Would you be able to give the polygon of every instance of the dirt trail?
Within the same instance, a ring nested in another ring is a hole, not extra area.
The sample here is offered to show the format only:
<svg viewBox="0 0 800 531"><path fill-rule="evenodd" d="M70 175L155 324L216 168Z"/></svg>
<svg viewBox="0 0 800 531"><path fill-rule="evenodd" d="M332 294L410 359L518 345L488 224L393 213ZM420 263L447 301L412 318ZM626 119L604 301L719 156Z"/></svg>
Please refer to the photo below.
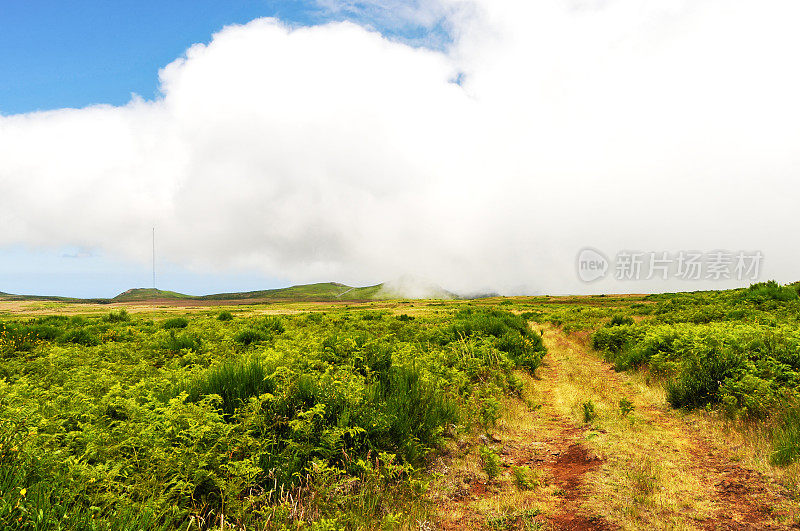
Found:
<svg viewBox="0 0 800 531"><path fill-rule="evenodd" d="M705 529L781 529L800 528L797 524L789 522L781 508L792 505L792 501L786 498L775 485L770 485L764 476L737 463L724 440L703 432L669 408L662 400L654 401L653 397L637 391L627 376L616 372L589 352L585 339L566 336L558 329L549 329L544 336L550 354L550 374L543 374L543 378L553 378L547 388L558 388L565 363L576 363L599 378L603 385L593 391L599 401L613 397L614 402L625 397L635 405L637 414L647 427L635 434L651 446L641 448L658 457L663 465L673 460L671 469L678 479L694 483L700 488L686 492L695 498L693 502L674 504L672 514L656 512L639 516L666 517L683 527ZM610 432L619 428L619 423L609 422L599 429L606 432L606 439L624 439L624 433L615 434ZM603 449L607 452L617 450L625 454L626 445L610 443ZM661 477L663 483L668 483L670 479ZM620 456L607 455L608 460ZM585 383L592 389L588 377ZM650 521L656 525L664 522ZM652 488L660 488L657 482Z"/></svg>
<svg viewBox="0 0 800 531"><path fill-rule="evenodd" d="M661 393L634 382L627 375L616 372L590 352L583 337L566 335L559 329L549 327L543 332L548 354L535 379L528 380L527 408L510 400L508 417L500 426L494 440L503 458L505 473L491 482L481 472L475 453L467 450L459 465L453 462L451 489L445 488L436 503L439 508L438 527L445 529L689 529L753 530L760 529L800 529L796 522L797 505L760 474L737 463L724 440L667 407ZM530 491L515 487L511 472L513 466L527 466L537 472L540 484ZM584 406L591 402L596 418L584 423ZM624 414L619 403L628 400L633 411Z"/></svg>
<svg viewBox="0 0 800 531"><path fill-rule="evenodd" d="M562 360L550 355L539 372L541 391L541 418L550 420L547 432L552 434L547 440L548 447L554 449L551 453L552 459L545 459L541 467L548 472L555 484L562 489L563 495L558 498L559 502L552 507L549 515L544 516L541 520L548 522L556 529L611 529L616 528L601 516L587 514L582 506L588 495L585 483L587 475L599 468L602 462L601 457L586 446L583 442L587 430L586 426L578 426L559 411L556 389L562 377ZM544 338L548 347L549 337Z"/></svg>

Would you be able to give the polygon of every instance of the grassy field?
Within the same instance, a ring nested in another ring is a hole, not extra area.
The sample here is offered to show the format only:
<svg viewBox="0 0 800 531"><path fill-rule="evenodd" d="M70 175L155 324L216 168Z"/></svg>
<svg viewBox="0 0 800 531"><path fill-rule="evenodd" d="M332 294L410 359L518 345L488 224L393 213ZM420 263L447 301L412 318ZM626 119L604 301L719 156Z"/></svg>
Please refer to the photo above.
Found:
<svg viewBox="0 0 800 531"><path fill-rule="evenodd" d="M734 291L630 296L488 298L470 301L297 301L255 305L148 305L139 301L107 306L35 301L0 301L0 524L9 529L590 529L782 529L798 525L800 434L800 301L797 287L768 283Z"/></svg>
<svg viewBox="0 0 800 531"><path fill-rule="evenodd" d="M312 313L265 315L258 307L197 311L184 316L156 311L130 313L124 308L93 315L52 315L4 320L0 325L0 386L0 522L7 528L34 529L175 529L192 527L283 527L304 523L326 528L411 525L431 512L424 502L427 458L449 438L489 427L498 419L500 398L522 388L516 370L535 371L544 353L540 337L530 331L523 319L509 312L475 308L397 314L388 310L333 307Z"/></svg>

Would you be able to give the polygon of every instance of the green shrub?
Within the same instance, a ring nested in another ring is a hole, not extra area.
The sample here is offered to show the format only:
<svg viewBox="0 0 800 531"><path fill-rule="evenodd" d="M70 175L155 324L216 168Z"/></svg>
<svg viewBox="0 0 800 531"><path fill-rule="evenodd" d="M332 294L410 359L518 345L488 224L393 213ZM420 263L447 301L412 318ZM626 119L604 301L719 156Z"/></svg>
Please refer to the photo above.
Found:
<svg viewBox="0 0 800 531"><path fill-rule="evenodd" d="M499 475L500 469L500 459L498 455L491 447L485 445L479 446L479 454L481 461L483 470L484 470L490 480L495 478Z"/></svg>
<svg viewBox="0 0 800 531"><path fill-rule="evenodd" d="M244 345L248 345L262 341L263 341L269 338L269 335L262 330L254 329L246 329L240 331L234 335L234 340L238 343Z"/></svg>
<svg viewBox="0 0 800 531"><path fill-rule="evenodd" d="M540 311L527 311L520 314L520 317L527 321L527 320L538 321L543 317L544 313Z"/></svg>
<svg viewBox="0 0 800 531"><path fill-rule="evenodd" d="M65 326L69 324L70 320L67 316L61 315L50 315L47 316L36 318L34 322L37 324L42 324L56 326Z"/></svg>
<svg viewBox="0 0 800 531"><path fill-rule="evenodd" d="M197 336L186 333L177 335L174 330L170 330L170 334L161 342L161 348L168 351L176 353L185 350L193 350L198 351L201 347L201 341Z"/></svg>
<svg viewBox="0 0 800 531"><path fill-rule="evenodd" d="M672 326L664 327L649 327L632 336L635 340L628 339L614 355L607 356L608 361L613 361L615 370L622 371L641 367L655 360L655 367L660 369L665 367L663 363L676 359L675 342L679 337L679 332Z"/></svg>
<svg viewBox="0 0 800 531"><path fill-rule="evenodd" d="M382 319L385 314L384 312L376 311L367 311L361 313L360 318L366 321L373 321Z"/></svg>
<svg viewBox="0 0 800 531"><path fill-rule="evenodd" d="M475 311L469 307L455 313L455 322L451 326L451 330L456 338L480 335L500 337L510 331L518 331L524 338L531 334L525 320L520 316L501 310L487 310Z"/></svg>
<svg viewBox="0 0 800 531"><path fill-rule="evenodd" d="M611 327L616 326L629 325L633 325L634 321L632 317L620 314L614 314L611 319L605 326Z"/></svg>
<svg viewBox="0 0 800 531"><path fill-rule="evenodd" d="M509 330L497 339L495 343L498 349L509 354L509 357L520 367L525 369L532 374L539 367L546 352L541 336L536 334L528 334L526 338L517 330Z"/></svg>
<svg viewBox="0 0 800 531"><path fill-rule="evenodd" d="M316 312L312 313L304 314L305 320L307 323L311 323L318 324L324 322L325 312Z"/></svg>
<svg viewBox="0 0 800 531"><path fill-rule="evenodd" d="M100 344L99 338L89 330L85 328L80 328L76 329L70 330L64 334L62 338L65 342L77 344L85 346L95 346Z"/></svg>
<svg viewBox="0 0 800 531"><path fill-rule="evenodd" d="M611 327L603 327L597 330L592 336L592 348L599 351L604 351L610 354L612 359L627 346L638 340L642 333L640 329L635 325L619 325Z"/></svg>
<svg viewBox="0 0 800 531"><path fill-rule="evenodd" d="M626 416L635 410L635 407L631 401L623 397L619 402L619 406L622 416Z"/></svg>
<svg viewBox="0 0 800 531"><path fill-rule="evenodd" d="M114 323L119 322L126 322L130 321L130 317L126 309L122 309L117 312L111 311L102 319L106 322Z"/></svg>
<svg viewBox="0 0 800 531"><path fill-rule="evenodd" d="M459 419L459 409L457 403L423 377L421 371L415 367L393 366L389 372L387 380L378 380L368 391L368 400L382 418L383 429L374 431L371 435L371 440L386 449L401 455L409 462L417 462L426 454L428 449L438 444L447 426L457 423Z"/></svg>
<svg viewBox="0 0 800 531"><path fill-rule="evenodd" d="M275 367L267 367L259 358L254 358L230 360L208 370L202 375L185 387L189 400L196 402L203 397L210 395L219 395L222 399L221 407L225 414L232 415L236 408L244 404L249 398L263 394L274 392L276 383L268 376L274 371Z"/></svg>
<svg viewBox="0 0 800 531"><path fill-rule="evenodd" d="M262 329L270 333L275 334L280 334L284 333L285 329L283 322L281 318L277 316L269 316L264 319L262 325Z"/></svg>
<svg viewBox="0 0 800 531"><path fill-rule="evenodd" d="M584 423L591 423L597 416L596 410L593 401L589 400L582 403L583 419Z"/></svg>
<svg viewBox="0 0 800 531"><path fill-rule="evenodd" d="M671 406L677 408L684 407L690 409L720 402L719 388L726 379L734 377L744 365L744 358L742 354L727 346L720 344L716 341L699 339L694 345L692 349L684 352L680 372L676 379L671 381L667 385L667 400Z"/></svg>
<svg viewBox="0 0 800 531"><path fill-rule="evenodd" d="M32 325L22 328L21 332L26 335L32 340L47 341L53 341L58 339L63 333L61 329L55 326L45 325Z"/></svg>
<svg viewBox="0 0 800 531"><path fill-rule="evenodd" d="M535 477L535 475L528 466L512 466L512 474L513 474L515 483L520 490L532 490L538 486L538 482Z"/></svg>
<svg viewBox="0 0 800 531"><path fill-rule="evenodd" d="M480 412L481 423L485 430L488 430L495 427L497 422L501 418L502 405L497 399L491 396L481 401Z"/></svg>
<svg viewBox="0 0 800 531"><path fill-rule="evenodd" d="M721 382L718 392L718 398L722 405L724 411L730 418L745 417L763 419L767 417L770 411L778 405L780 395L778 390L779 382L773 378L763 378L754 374L744 373L738 373L734 377L730 377Z"/></svg>
<svg viewBox="0 0 800 531"><path fill-rule="evenodd" d="M218 314L217 319L224 322L226 321L230 321L234 318L231 312L226 310L223 310Z"/></svg>
<svg viewBox="0 0 800 531"><path fill-rule="evenodd" d="M750 301L763 302L772 300L779 301L792 301L798 299L798 289L788 286L782 286L773 280L766 282L752 284L747 291L745 291L744 297Z"/></svg>
<svg viewBox="0 0 800 531"><path fill-rule="evenodd" d="M162 322L161 327L166 330L167 329L175 329L186 328L189 323L187 319L183 317L173 317L175 318L170 318Z"/></svg>

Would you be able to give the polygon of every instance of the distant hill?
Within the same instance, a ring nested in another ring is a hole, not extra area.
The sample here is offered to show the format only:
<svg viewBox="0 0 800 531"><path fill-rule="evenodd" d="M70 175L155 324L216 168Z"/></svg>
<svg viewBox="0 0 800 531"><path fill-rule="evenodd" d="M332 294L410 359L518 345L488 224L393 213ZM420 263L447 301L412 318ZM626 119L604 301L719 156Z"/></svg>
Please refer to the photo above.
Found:
<svg viewBox="0 0 800 531"><path fill-rule="evenodd" d="M114 302L120 302L141 301L153 299L192 299L192 296L172 291L163 290L152 288L134 288L123 292L111 299Z"/></svg>
<svg viewBox="0 0 800 531"><path fill-rule="evenodd" d="M373 300L390 297L381 295L383 284L364 287L354 287L339 283L327 282L256 291L223 293L197 296L193 296L171 291L160 290L151 288L139 288L129 289L110 300L114 302L133 302L160 299L204 301L231 301L268 300L285 301L289 300L308 301L363 300Z"/></svg>
<svg viewBox="0 0 800 531"><path fill-rule="evenodd" d="M412 285L408 282L383 283L371 286L356 287L334 282L325 282L265 290L224 293L197 296L189 295L173 291L150 288L135 288L127 290L110 299L95 298L83 299L68 297L32 295L16 295L0 292L0 299L20 301L30 300L88 303L146 302L155 300L212 301L312 301L361 301L406 298L430 298L453 299L459 297L435 285Z"/></svg>
<svg viewBox="0 0 800 531"><path fill-rule="evenodd" d="M84 299L71 297L38 295L20 295L0 292L0 300L9 301L47 301L56 302L79 303L106 303L110 302L109 299L96 298Z"/></svg>
<svg viewBox="0 0 800 531"><path fill-rule="evenodd" d="M382 285L363 287L353 287L340 283L328 282L293 286L285 288L245 292L225 293L193 297L198 300L237 300L248 299L311 300L335 300L339 299L350 300L368 300L375 299Z"/></svg>

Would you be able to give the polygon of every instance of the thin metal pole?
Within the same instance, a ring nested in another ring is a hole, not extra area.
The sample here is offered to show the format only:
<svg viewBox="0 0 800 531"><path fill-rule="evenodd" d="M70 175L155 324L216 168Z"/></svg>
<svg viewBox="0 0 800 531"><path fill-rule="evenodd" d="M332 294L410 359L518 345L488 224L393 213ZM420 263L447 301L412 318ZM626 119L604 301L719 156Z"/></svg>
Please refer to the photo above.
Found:
<svg viewBox="0 0 800 531"><path fill-rule="evenodd" d="M155 229L153 226L152 233L152 263L153 283L153 287L155 290L156 286L155 261Z"/></svg>

